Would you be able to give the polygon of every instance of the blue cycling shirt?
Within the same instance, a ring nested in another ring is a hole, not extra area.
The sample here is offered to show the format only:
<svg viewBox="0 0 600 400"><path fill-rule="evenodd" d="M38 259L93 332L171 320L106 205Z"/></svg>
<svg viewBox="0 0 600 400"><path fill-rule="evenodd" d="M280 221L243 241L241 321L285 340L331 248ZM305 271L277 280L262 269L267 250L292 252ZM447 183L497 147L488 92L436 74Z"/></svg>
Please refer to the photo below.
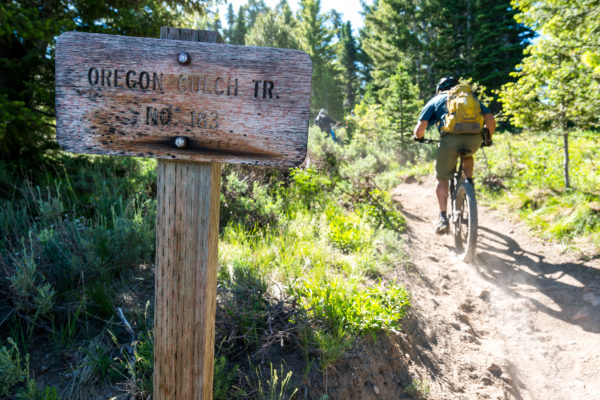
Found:
<svg viewBox="0 0 600 400"><path fill-rule="evenodd" d="M419 117L419 120L426 120L428 123L428 128L436 123L439 131L443 125L444 117L448 113L447 106L447 97L448 93L446 92L437 95L430 99L423 109ZM481 109L482 114L492 113L484 104L480 103Z"/></svg>

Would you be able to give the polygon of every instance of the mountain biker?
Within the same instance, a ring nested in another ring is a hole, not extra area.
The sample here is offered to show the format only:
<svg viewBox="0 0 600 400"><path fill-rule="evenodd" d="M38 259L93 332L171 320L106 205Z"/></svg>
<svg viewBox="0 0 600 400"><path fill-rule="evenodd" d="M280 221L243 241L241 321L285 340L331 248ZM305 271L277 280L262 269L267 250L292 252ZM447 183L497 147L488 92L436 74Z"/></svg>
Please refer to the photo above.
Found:
<svg viewBox="0 0 600 400"><path fill-rule="evenodd" d="M338 125L339 123L329 117L326 109L321 109L318 114L314 121L315 124L320 128L323 133L329 134L334 142L338 142L337 141L332 125Z"/></svg>
<svg viewBox="0 0 600 400"><path fill-rule="evenodd" d="M449 182L451 178L459 156L458 151L464 149L470 150L470 155L463 158L463 169L467 179L472 185L474 163L473 154L480 148L482 140L481 133L463 134L452 134L444 131L444 118L448 112L447 101L449 91L460 83L456 78L450 76L441 78L437 86L436 94L423 108L413 132L415 140L422 140L428 127L436 123L441 136L441 139L436 157L436 176L437 180L436 193L440 210L440 216L435 228L436 234L443 234L449 232L449 223L447 215L447 205ZM496 123L491 111L480 102L481 112L485 126L490 131L490 139L495 130Z"/></svg>

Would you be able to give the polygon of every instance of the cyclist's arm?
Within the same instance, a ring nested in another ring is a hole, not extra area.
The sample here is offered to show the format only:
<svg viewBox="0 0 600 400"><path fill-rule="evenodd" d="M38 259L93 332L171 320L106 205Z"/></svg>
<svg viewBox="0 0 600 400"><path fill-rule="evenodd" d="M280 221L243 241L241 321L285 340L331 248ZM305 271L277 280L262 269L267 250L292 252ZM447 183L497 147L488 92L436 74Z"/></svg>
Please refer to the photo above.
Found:
<svg viewBox="0 0 600 400"><path fill-rule="evenodd" d="M424 137L426 129L427 129L428 125L428 121L426 120L419 120L417 124L414 129L413 134L415 138L420 138Z"/></svg>
<svg viewBox="0 0 600 400"><path fill-rule="evenodd" d="M484 113L483 116L485 124L485 126L490 132L490 138L492 137L495 131L496 126L496 122L494 117L492 113Z"/></svg>

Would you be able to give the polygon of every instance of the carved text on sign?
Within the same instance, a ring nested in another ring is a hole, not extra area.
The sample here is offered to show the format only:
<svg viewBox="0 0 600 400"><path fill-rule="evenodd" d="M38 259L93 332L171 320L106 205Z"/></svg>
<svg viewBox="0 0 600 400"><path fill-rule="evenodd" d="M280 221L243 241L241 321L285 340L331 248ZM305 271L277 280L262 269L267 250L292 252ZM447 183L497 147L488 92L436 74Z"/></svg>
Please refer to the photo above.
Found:
<svg viewBox="0 0 600 400"><path fill-rule="evenodd" d="M120 70L122 69L90 67L87 72L87 79L90 86L94 87L137 90L150 90L162 92L173 89L165 85L165 74L151 71ZM196 75L180 74L177 78L177 91L181 93L195 93L234 96L239 96L239 79L230 77L212 77L208 75ZM215 111L210 112L204 111L190 111L189 126L206 129L215 129L219 127L219 114ZM169 125L174 121L172 108L166 108L158 109L154 107L146 106L146 125ZM265 99L279 99L279 95L274 94L275 82L268 80L252 80L254 87L253 97Z"/></svg>
<svg viewBox="0 0 600 400"><path fill-rule="evenodd" d="M238 96L239 87L237 78L225 78L220 76L213 78L207 75L200 76L198 75L188 75L182 74L178 76L177 87L179 92L183 92L209 94Z"/></svg>
<svg viewBox="0 0 600 400"><path fill-rule="evenodd" d="M122 88L134 89L138 88L142 89L163 90L164 84L164 76L155 72L150 72L144 71L138 72L131 70L128 71L116 69L108 69L91 67L87 72L88 81L91 86L96 86Z"/></svg>
<svg viewBox="0 0 600 400"><path fill-rule="evenodd" d="M91 87L101 87L136 90L153 90L162 92L173 89L167 86L165 90L165 76L162 72L125 70L109 68L90 67L87 72L87 81ZM239 79L230 77L203 75L195 75L181 74L177 76L176 87L179 93L196 93L235 96L239 96ZM253 97L265 99L279 99L279 95L274 93L275 82L271 80L251 80L254 86ZM167 81L171 83L171 79L167 76Z"/></svg>

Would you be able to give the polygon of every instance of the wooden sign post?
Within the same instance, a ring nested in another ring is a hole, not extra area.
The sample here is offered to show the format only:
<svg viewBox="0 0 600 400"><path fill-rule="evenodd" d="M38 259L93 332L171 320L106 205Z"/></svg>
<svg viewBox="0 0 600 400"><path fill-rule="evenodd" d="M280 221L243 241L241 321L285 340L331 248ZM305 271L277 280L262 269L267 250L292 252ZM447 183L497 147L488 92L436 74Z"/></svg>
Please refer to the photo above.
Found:
<svg viewBox="0 0 600 400"><path fill-rule="evenodd" d="M154 336L154 400L212 399L212 391L217 273L220 178L221 162L234 163L291 166L298 165L304 160L307 143L312 67L311 59L303 52L292 50L223 45L217 32L162 27L160 37L165 40L69 32L58 37L56 52L56 92L57 140L65 150L82 153L121 155L157 158L156 290Z"/></svg>

